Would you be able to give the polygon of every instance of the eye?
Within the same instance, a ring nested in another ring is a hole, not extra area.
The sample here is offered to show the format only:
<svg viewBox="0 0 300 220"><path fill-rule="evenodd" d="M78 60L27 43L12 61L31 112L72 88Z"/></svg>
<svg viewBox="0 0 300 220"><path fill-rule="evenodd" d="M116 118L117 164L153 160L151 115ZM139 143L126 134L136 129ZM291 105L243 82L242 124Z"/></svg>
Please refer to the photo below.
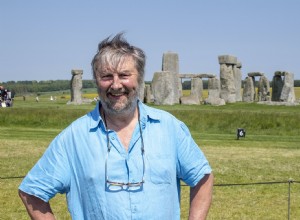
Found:
<svg viewBox="0 0 300 220"><path fill-rule="evenodd" d="M108 81L113 79L113 74L102 74L104 75L100 75L100 79L104 81Z"/></svg>
<svg viewBox="0 0 300 220"><path fill-rule="evenodd" d="M129 73L120 73L119 76L120 79L126 79L130 78L131 74Z"/></svg>

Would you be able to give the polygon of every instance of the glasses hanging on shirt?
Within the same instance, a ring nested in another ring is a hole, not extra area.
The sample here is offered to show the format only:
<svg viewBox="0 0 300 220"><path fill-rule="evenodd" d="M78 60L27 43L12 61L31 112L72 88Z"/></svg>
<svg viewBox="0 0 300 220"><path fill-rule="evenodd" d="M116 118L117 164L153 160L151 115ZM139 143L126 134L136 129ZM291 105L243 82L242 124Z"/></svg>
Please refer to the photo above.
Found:
<svg viewBox="0 0 300 220"><path fill-rule="evenodd" d="M109 136L108 131L106 128L107 146L107 152L105 162L105 176L106 180L105 181L107 189L111 191L116 191L127 190L132 191L137 190L141 190L145 181L144 182L145 167L144 154L145 154L143 137L142 135L142 131L140 121L140 116L139 107L138 110L138 119L139 129L141 141L141 152L143 167L143 172L141 181L137 182L121 182L113 181L109 180L108 169L108 162L109 156L111 149ZM103 111L103 113L104 121L107 129L107 125L105 115Z"/></svg>

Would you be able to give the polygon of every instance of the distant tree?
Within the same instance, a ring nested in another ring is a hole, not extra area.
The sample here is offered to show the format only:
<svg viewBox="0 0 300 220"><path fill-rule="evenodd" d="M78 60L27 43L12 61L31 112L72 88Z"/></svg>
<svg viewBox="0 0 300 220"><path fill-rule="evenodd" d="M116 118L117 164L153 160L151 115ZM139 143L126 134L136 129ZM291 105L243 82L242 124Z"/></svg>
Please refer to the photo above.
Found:
<svg viewBox="0 0 300 220"><path fill-rule="evenodd" d="M83 80L82 83L82 87L85 88L97 88L96 84L94 80Z"/></svg>
<svg viewBox="0 0 300 220"><path fill-rule="evenodd" d="M185 90L190 90L191 88L191 81L189 80L182 82L182 89Z"/></svg>
<svg viewBox="0 0 300 220"><path fill-rule="evenodd" d="M70 85L70 80L45 80L41 81L16 81L18 82L13 81L9 81L5 83L3 83L3 86L18 95L21 95L29 93L35 93L48 92L55 91L70 90L71 84ZM83 88L96 88L96 84L95 84L94 80L83 80Z"/></svg>

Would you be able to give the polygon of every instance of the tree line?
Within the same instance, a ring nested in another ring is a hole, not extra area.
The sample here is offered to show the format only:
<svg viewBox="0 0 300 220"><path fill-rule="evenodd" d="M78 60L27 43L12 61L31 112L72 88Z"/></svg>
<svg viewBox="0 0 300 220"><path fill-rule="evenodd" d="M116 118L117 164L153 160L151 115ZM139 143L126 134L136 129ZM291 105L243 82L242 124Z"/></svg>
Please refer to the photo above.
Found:
<svg viewBox="0 0 300 220"><path fill-rule="evenodd" d="M31 93L50 92L55 91L70 90L71 88L71 81L69 80L47 80L45 81L8 81L1 84L4 88L9 90L10 91L15 95L22 95ZM96 88L96 84L94 80L82 80L82 87L83 89L88 88Z"/></svg>

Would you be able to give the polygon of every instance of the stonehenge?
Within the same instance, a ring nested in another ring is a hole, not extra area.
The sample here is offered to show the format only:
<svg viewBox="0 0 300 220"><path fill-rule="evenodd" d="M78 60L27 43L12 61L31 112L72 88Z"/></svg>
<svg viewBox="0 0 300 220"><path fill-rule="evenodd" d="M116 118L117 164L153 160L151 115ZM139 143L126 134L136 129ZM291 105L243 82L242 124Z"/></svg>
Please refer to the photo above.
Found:
<svg viewBox="0 0 300 220"><path fill-rule="evenodd" d="M193 105L207 104L214 105L225 105L226 103L245 102L268 102L269 105L272 102L293 103L296 101L294 89L294 74L286 71L275 71L271 87L269 81L262 72L252 72L248 73L246 78L242 81L242 64L235 56L229 55L222 55L218 56L218 60L220 67L220 77L218 78L215 74L207 73L180 73L179 68L179 57L177 53L171 52L167 52L163 54L161 71L155 72L151 84L145 85L144 96L144 102L149 103L153 103L159 105L172 105L176 104ZM182 80L187 79L191 81L191 91L189 96L182 96ZM208 82L208 97L204 101L202 95L203 91L203 78L206 78ZM260 77L259 78L256 84L256 77Z"/></svg>
<svg viewBox="0 0 300 220"><path fill-rule="evenodd" d="M237 58L232 56L227 55L219 57L219 62L221 65L221 70L223 78L220 78L225 82L220 84L220 79L217 78L215 74L205 73L179 73L179 61L178 54L171 52L167 52L163 54L162 71L155 72L151 83L150 90L144 92L148 95L150 91L154 104L163 105L167 105L182 104L189 105L193 104L198 105L203 102L207 104L216 105L223 105L227 102L235 102L236 100L241 101L241 96L240 92L241 84L241 64L237 62ZM191 91L189 96L182 96L182 79L191 79ZM203 83L202 78L208 78L208 99L202 100ZM238 78L235 80L227 79L226 70L233 76L229 76L233 79ZM237 93L235 87L240 87ZM149 100L149 97L145 97L144 100Z"/></svg>
<svg viewBox="0 0 300 220"><path fill-rule="evenodd" d="M218 106L228 103L243 102L257 102L260 104L272 104L274 103L289 104L297 103L294 88L294 74L286 71L276 71L273 77L271 87L269 81L263 72L249 72L244 80L242 80L242 64L235 56L229 55L222 55L218 56L218 61L220 68L219 77L212 73L181 73L179 70L179 57L177 53L171 51L163 53L161 70L154 73L151 83L141 85L139 89L139 98L146 103L153 103L156 105L173 105L177 104L188 105L195 105L206 104ZM82 99L81 93L82 85L82 77L83 71L73 69L71 83L71 99L69 104L80 104L85 103L89 100ZM182 80L190 80L191 86L190 94L184 96L182 90ZM203 79L207 79L207 98L203 99Z"/></svg>

